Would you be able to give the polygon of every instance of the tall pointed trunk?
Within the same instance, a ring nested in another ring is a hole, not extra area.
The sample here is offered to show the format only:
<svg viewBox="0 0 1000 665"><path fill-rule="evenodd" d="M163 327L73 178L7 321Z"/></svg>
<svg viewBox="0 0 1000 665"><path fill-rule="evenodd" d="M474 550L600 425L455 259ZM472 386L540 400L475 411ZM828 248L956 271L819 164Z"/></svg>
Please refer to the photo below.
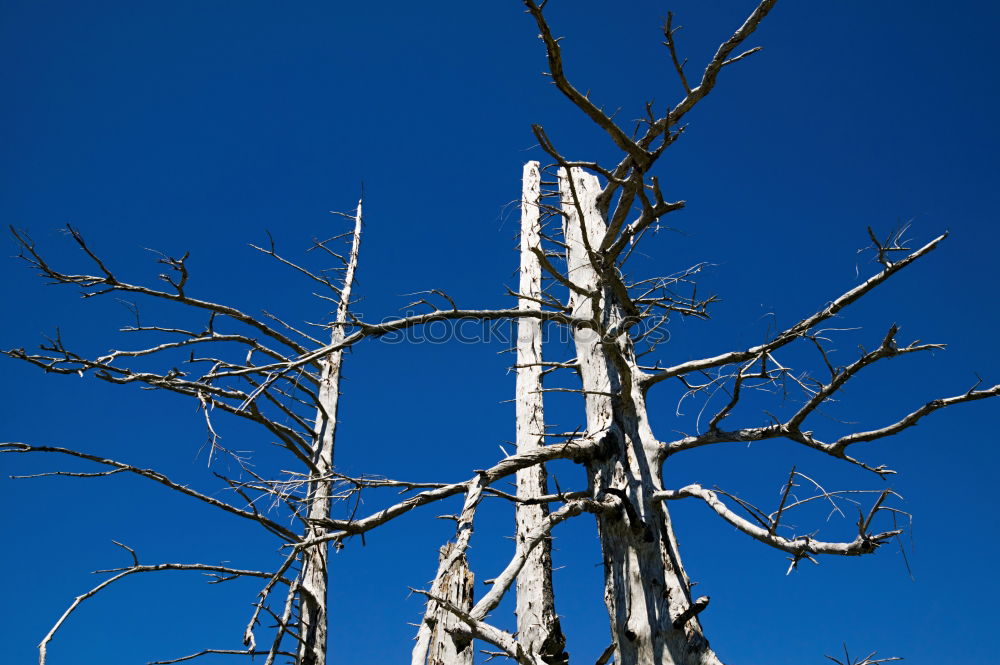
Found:
<svg viewBox="0 0 1000 665"><path fill-rule="evenodd" d="M552 577L551 542L547 539L533 549L517 578L516 587L517 638L528 651L541 654L546 663L566 663L567 657L564 651L565 641L554 606ZM516 452L521 453L544 445L544 426L542 384L542 332L539 318L518 318L517 333L516 407ZM531 161L524 166L522 185L519 294L519 308L523 310L540 310L542 305L536 300L541 298L541 264L531 248L540 248L540 173L538 161ZM516 547L522 548L525 544L529 533L543 523L549 512L547 504L529 504L517 503L516 508ZM547 481L545 467L540 464L518 471L516 475L518 499L531 499L547 494Z"/></svg>
<svg viewBox="0 0 1000 665"><path fill-rule="evenodd" d="M309 484L307 517L311 520L329 520L331 507L331 493L340 380L344 352L337 350L323 359L318 394L318 406L313 437L312 461L314 465L314 478ZM328 543L304 550L302 557L299 599L299 643L297 665L325 665L327 661L327 636L328 624L327 601L328 577ZM331 336L331 343L336 344L343 339L352 288L357 267L362 225L362 202L358 201L352 244ZM322 535L323 529L309 526L306 537Z"/></svg>
<svg viewBox="0 0 1000 665"><path fill-rule="evenodd" d="M595 496L618 496L622 508L618 514L601 514L597 518L603 557L606 601L617 665L718 665L718 659L709 648L697 619L681 617L691 606L690 584L683 568L667 511L660 502L650 502L651 495L664 487L655 439L650 428L631 341L626 333L604 339L602 333L613 329L623 318L622 309L606 279L602 280L594 260L607 226L595 203L601 188L596 177L573 168L572 181L564 171L560 174L565 240L567 244L567 273L571 281L591 296L572 290L569 302L575 316L593 321L598 330L580 328L574 334L585 397L588 433L608 431L602 455L588 464L589 481Z"/></svg>

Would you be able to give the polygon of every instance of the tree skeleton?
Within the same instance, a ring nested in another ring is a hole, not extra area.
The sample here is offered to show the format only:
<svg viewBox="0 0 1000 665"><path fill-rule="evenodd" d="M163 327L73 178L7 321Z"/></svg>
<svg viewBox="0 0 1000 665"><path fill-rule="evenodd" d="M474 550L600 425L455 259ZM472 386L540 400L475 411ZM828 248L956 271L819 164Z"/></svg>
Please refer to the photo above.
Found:
<svg viewBox="0 0 1000 665"><path fill-rule="evenodd" d="M73 274L49 264L28 234L12 229L23 259L51 283L76 286L86 298L108 294L169 301L208 316L204 329L145 324L139 317L125 331L164 340L142 348L114 350L93 359L75 352L57 335L34 353L18 348L4 354L54 373L88 375L113 384L133 384L193 397L203 412L213 454L229 456L240 469L239 477L217 476L241 499L231 503L191 489L159 472L68 448L12 442L0 444L0 452L83 458L101 471L41 474L95 477L123 473L134 474L260 526L280 541L281 559L271 572L200 563L141 564L131 547L132 565L101 571L113 575L72 602L39 645L39 665L46 665L50 640L82 601L132 573L193 569L214 574L213 583L250 576L264 580L239 646L230 645L158 662L180 662L211 654L263 656L266 665L283 655L299 665L326 665L336 647L327 643L329 551L412 511L451 497L465 496L453 539L441 547L435 580L422 593L428 600L411 659L412 665L472 665L474 640L523 665L563 665L569 660L552 586L551 533L558 524L586 513L595 516L603 558L610 645L598 661L629 665L717 665L722 662L710 647L698 618L709 608L707 595L694 599L667 504L693 498L745 536L790 555L790 573L803 558L868 555L902 530L874 526L897 512L887 489L859 513L856 538L832 543L805 533L787 535L787 513L817 499L836 503L846 492L828 492L793 467L775 510L769 513L718 488L664 486L663 469L674 455L703 446L780 438L885 477L894 471L856 456L855 445L897 435L943 407L1000 396L1000 386L978 387L929 402L879 428L848 433L824 442L804 427L809 418L866 368L885 359L944 348L939 344L899 344L895 325L851 364L837 368L829 359L822 325L940 245L946 233L914 249L903 245L900 232L882 241L868 228L881 270L763 343L665 367L640 365L638 359L656 348L648 332L665 324L669 314L706 318L713 299L682 294L702 265L669 276L633 280L624 268L634 248L666 215L684 208L684 201L668 201L651 168L684 131L683 119L715 86L723 70L761 50L742 46L777 2L762 0L709 60L699 80L691 79L679 52L671 13L662 32L684 95L659 117L650 104L631 134L569 82L560 45L543 12L548 1L522 0L543 44L554 87L606 134L621 156L616 165L569 159L540 125L531 129L552 164L526 163L522 177L519 287L516 306L497 309L462 307L440 290L422 292L449 302L445 308L420 297L431 311L378 322L363 321L351 310L363 222L361 201L350 215L349 247L342 255L330 244L343 239L315 240L313 248L340 262L336 281L277 254L274 244L254 248L323 287L336 309L322 342L272 315L255 316L231 306L198 298L184 257L161 256L163 287L127 282L70 226L69 235L94 267L93 274ZM436 322L466 319L517 321L516 451L455 483L344 476L337 469L334 454L343 352L364 340ZM481 501L500 499L515 504L515 553L478 599L466 556ZM681 382L690 396L723 389L730 399L707 418L703 432L662 440L652 430L646 404L648 392L668 380ZM275 439L296 469L269 479L219 444L212 416L217 412L254 423ZM575 432L553 436L545 426L543 376L564 369L579 376L585 424ZM740 399L790 380L805 392L802 405L791 417L763 426L728 426ZM775 357L793 343L816 347L829 378L804 382ZM544 464L566 459L585 470L587 487L550 490ZM543 358L542 326L562 326L572 331L574 358L556 361ZM517 632L507 632L488 619L512 587L516 595ZM389 489L408 495L390 506L367 514L360 510L360 494ZM816 493L803 499L790 494L800 479L816 485ZM355 502L348 519L333 517L334 501ZM499 491L496 482L514 476L517 493ZM272 633L259 627L264 615L276 622Z"/></svg>

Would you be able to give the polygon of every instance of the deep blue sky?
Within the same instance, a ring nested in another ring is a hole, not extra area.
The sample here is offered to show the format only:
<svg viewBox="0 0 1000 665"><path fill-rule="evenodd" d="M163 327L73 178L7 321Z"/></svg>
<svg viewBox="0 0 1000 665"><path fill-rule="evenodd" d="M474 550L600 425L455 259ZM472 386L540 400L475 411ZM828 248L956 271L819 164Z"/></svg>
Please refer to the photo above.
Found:
<svg viewBox="0 0 1000 665"><path fill-rule="evenodd" d="M0 218L28 230L58 265L82 266L60 227L71 222L126 276L155 283L158 270L147 248L192 255L192 293L299 320L321 321L327 309L308 285L245 247L269 229L290 256L345 226L326 211L350 209L364 181L368 212L359 289L368 318L393 314L417 288L442 288L467 306L509 306L503 287L514 283L516 211L522 162L541 158L528 126L538 121L570 158L612 161L611 145L538 74L546 68L536 30L517 2L360 3L168 2L1 0L0 5L0 143ZM635 274L662 274L711 260L701 290L722 295L713 322L675 321L661 357L668 363L756 343L774 325L792 324L873 271L864 227L886 231L909 219L915 243L949 229L953 234L939 249L846 313L838 325L865 327L840 339L839 362L851 362L857 343L872 349L892 321L902 325L900 339L950 343L947 352L896 360L860 379L830 413L857 426L817 419L820 435L890 422L932 397L961 393L981 374L990 386L1000 379L992 337L1000 324L995 301L1000 132L994 118L1000 91L992 45L1000 10L990 2L845 1L781 2L752 40L766 50L728 70L658 168L668 196L689 203L634 261ZM845 640L852 651L904 656L914 665L992 660L998 586L995 568L996 404L981 402L931 416L915 429L857 452L900 471L891 482L915 517L908 553L914 581L894 545L864 559L824 560L785 577L785 557L732 531L700 504L674 506L684 561L712 604L703 616L708 637L726 663L819 664ZM274 541L145 481L117 478L2 480L5 662L32 663L36 644L74 596L97 583L89 571L128 563L111 538L135 546L144 562L230 561L237 566L274 566ZM457 480L499 459L498 444L513 438L512 378L499 342L488 345L361 346L349 357L337 456L344 471L425 480ZM69 446L160 469L197 488L215 488L205 462L201 416L184 399L42 373L10 360L4 363L4 439ZM597 101L634 119L648 97L662 106L680 98L658 30L667 9L674 10L693 73L752 7L750 2L553 2L550 21L564 40L568 72ZM136 663L238 644L256 585L207 586L192 573L127 580L79 609L50 649L51 663ZM338 554L333 567L333 662L345 665L406 659L421 605L406 589L426 585L450 526L432 517L455 507L434 506L408 516ZM129 316L113 299L81 301L67 288L45 287L22 264L2 260L3 347L31 346L59 326L67 343L92 353L131 344L114 332ZM882 481L783 442L693 451L667 468L667 485L714 484L771 505L792 463L830 488L881 488ZM591 518L583 517L556 532L559 604L575 662L592 662L607 643ZM509 556L507 506L484 507L471 552L478 579L493 577ZM651 405L659 437L692 427L697 404L676 417L676 388L660 385ZM3 475L71 468L56 458L3 456ZM267 451L267 439L246 427L220 422L227 446ZM551 400L551 420L572 430L582 415L572 401ZM821 510L816 525L828 537L851 537L851 520L827 523ZM556 468L564 490L580 484L573 469ZM763 416L748 410L736 424L758 425ZM549 345L553 360L569 348Z"/></svg>

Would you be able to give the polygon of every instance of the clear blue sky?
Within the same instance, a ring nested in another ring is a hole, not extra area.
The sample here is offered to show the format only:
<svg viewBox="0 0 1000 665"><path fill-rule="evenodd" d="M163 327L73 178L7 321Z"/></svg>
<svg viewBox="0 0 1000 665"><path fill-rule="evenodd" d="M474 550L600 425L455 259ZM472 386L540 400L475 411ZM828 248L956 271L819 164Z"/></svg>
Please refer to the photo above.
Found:
<svg viewBox="0 0 1000 665"><path fill-rule="evenodd" d="M69 221L131 279L155 282L158 269L146 248L191 253L191 292L299 321L321 321L327 309L304 282L245 247L270 231L290 256L344 225L326 211L350 209L364 181L368 212L359 288L362 312L371 319L393 314L418 289L439 287L467 306L510 306L503 287L514 284L516 212L521 164L540 158L528 125L540 122L570 158L611 161L616 157L608 142L539 75L546 65L535 27L518 2L165 2L2 0L0 4L0 144L0 218L28 230L58 265L82 266L60 228ZM995 349L1000 139L995 110L1000 97L993 44L1000 10L990 2L845 1L781 2L752 40L766 50L728 70L659 167L668 197L689 201L633 264L638 274L669 273L699 261L713 262L700 287L723 297L711 322L675 321L661 358L668 363L757 343L773 325L789 325L873 272L864 227L886 231L909 219L916 243L947 229L953 234L939 249L848 312L837 325L865 327L842 338L838 359L849 363L859 343L872 349L893 321L902 325L900 339L950 343L946 353L899 359L859 380L830 414L858 425L819 420L815 429L825 434L889 422L934 397L961 393L981 374L989 386L1000 381ZM996 403L979 402L934 415L901 437L870 445L858 454L901 472L891 482L915 517L908 552L912 581L895 545L862 559L826 560L785 577L785 556L735 533L699 504L674 507L684 562L712 603L703 616L707 635L727 663L819 664L845 640L856 655L875 649L917 665L991 662L996 619ZM229 560L234 566L273 567L276 542L147 482L123 478L6 480L8 474L71 468L56 458L2 456L4 662L33 663L36 644L74 596L98 582L89 571L128 563L111 538L134 546L145 563ZM512 380L501 344L390 346L367 342L349 356L337 458L344 471L420 480L458 480L499 458L498 444L513 438ZM215 488L203 451L204 431L194 404L175 397L44 374L10 360L3 363L4 440L70 446L158 469L197 488ZM636 118L648 97L662 106L680 98L658 28L668 8L685 28L678 36L695 72L753 4L733 1L608 2L552 0L551 23L564 40L568 72L577 85L623 118ZM236 648L257 587L249 582L207 587L196 574L165 573L125 581L80 609L50 647L51 663L133 664L212 648ZM350 545L334 559L331 638L334 664L389 662L407 658L422 603L406 589L426 585L450 526L432 518L455 507L432 506ZM132 344L114 332L130 315L114 299L81 301L67 288L47 287L11 258L0 262L5 321L0 345L31 347L59 327L68 344L91 353ZM792 463L830 488L882 488L882 481L784 443L688 452L667 469L667 485L714 484L770 505ZM575 663L592 662L607 643L595 536L589 516L557 530L558 600ZM479 580L495 576L509 554L507 506L485 508L471 551ZM695 407L676 417L677 391L663 385L652 400L654 424L662 437L691 427ZM267 440L244 426L220 423L227 446L266 452ZM574 403L552 400L551 420L573 430L582 415ZM851 520L826 523L817 513L823 535L851 537ZM580 484L574 469L556 468L564 490ZM552 360L570 349L549 345Z"/></svg>

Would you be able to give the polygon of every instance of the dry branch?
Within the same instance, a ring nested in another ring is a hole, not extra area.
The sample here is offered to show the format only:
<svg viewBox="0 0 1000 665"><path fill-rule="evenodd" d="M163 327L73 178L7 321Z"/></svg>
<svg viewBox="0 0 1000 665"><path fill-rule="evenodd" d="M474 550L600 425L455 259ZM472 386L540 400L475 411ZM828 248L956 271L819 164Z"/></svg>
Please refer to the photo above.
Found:
<svg viewBox="0 0 1000 665"><path fill-rule="evenodd" d="M863 531L851 542L827 542L816 540L808 536L795 537L790 539L776 535L772 530L753 523L732 512L718 497L716 492L702 488L699 484L692 484L676 490L664 490L653 495L652 499L661 501L688 498L699 498L727 522L742 532L763 543L798 557L803 557L812 554L830 554L844 556L855 556L872 552L887 540L901 533L898 529L880 533L870 533ZM877 504L870 515L874 515L878 508Z"/></svg>
<svg viewBox="0 0 1000 665"><path fill-rule="evenodd" d="M129 547L121 546L132 552L134 564L114 575L85 593L77 596L52 627L39 644L39 665L45 665L46 661L48 644L67 619L82 602L95 595L115 582L135 573L167 571L168 570L192 570L218 572L233 576L272 577L271 573L204 564L190 564L168 563L148 565L140 565L135 559L135 555ZM276 579L288 584L288 581L278 575Z"/></svg>
<svg viewBox="0 0 1000 665"><path fill-rule="evenodd" d="M44 452L57 453L90 461L112 467L118 472L128 472L154 481L167 487L229 513L259 523L269 531L289 542L297 542L300 538L288 529L253 510L241 509L172 481L164 475L152 469L143 469L117 461L61 447L37 446L14 442L0 443L0 453L23 453ZM60 475L77 475L79 474L60 473Z"/></svg>

